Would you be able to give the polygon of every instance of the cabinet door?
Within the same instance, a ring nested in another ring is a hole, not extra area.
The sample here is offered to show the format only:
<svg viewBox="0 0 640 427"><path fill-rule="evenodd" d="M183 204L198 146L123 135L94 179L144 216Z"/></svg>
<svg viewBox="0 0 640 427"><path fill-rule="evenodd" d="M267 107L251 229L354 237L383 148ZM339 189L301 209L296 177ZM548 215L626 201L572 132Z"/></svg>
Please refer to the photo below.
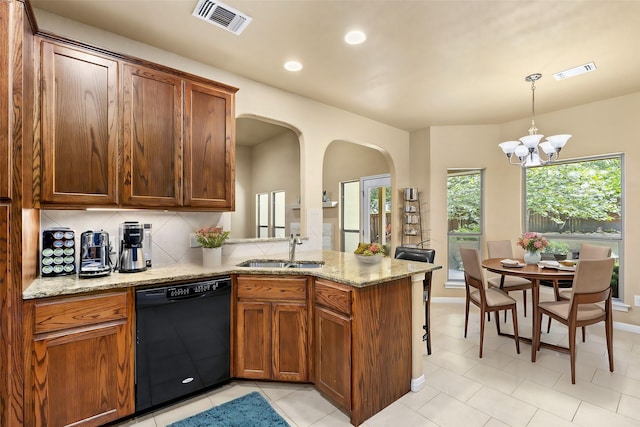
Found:
<svg viewBox="0 0 640 427"><path fill-rule="evenodd" d="M273 303L273 379L283 381L308 381L308 335L307 308L305 304L285 303Z"/></svg>
<svg viewBox="0 0 640 427"><path fill-rule="evenodd" d="M185 206L207 207L225 210L234 210L235 195L235 138L234 95L228 92L224 92L212 86L186 81L185 86L185 140L184 173Z"/></svg>
<svg viewBox="0 0 640 427"><path fill-rule="evenodd" d="M315 325L316 353L315 357L316 375L315 383L318 388L338 404L347 410L351 410L351 322L350 318L316 305L315 316Z"/></svg>
<svg viewBox="0 0 640 427"><path fill-rule="evenodd" d="M74 333L45 334L35 338L34 349L35 406L36 410L34 424L40 426L60 426L72 424L76 426L98 426L132 413L134 408L124 408L119 393L123 377L128 375L125 368L129 355L126 345L133 345L125 339L127 326L125 321L80 330Z"/></svg>
<svg viewBox="0 0 640 427"><path fill-rule="evenodd" d="M182 80L176 76L140 66L125 64L123 70L123 166L122 205L155 207L164 206L180 206L182 202L181 184L182 174Z"/></svg>
<svg viewBox="0 0 640 427"><path fill-rule="evenodd" d="M9 265L9 230L10 232L9 223L9 216L10 206L0 204L0 298L7 298L7 290L11 288L9 281L11 280ZM0 371L6 368L6 365L0 368ZM8 318L8 315L3 315L3 319ZM0 351L0 355L3 355L1 349ZM1 344L4 348L4 343Z"/></svg>
<svg viewBox="0 0 640 427"><path fill-rule="evenodd" d="M32 346L26 350L26 366L30 367L25 376L25 426L55 426L70 425L97 426L134 413L134 378L133 325L129 318L133 308L133 299L130 293L114 292L92 295L27 301L24 306L26 331Z"/></svg>
<svg viewBox="0 0 640 427"><path fill-rule="evenodd" d="M7 199L11 197L10 187L11 167L10 155L12 138L13 133L11 127L12 127L10 110L12 107L12 91L13 83L10 77L12 75L10 58L12 58L11 51L12 36L8 18L3 19L0 28L0 65L0 100L0 199ZM9 4L2 4L0 7L0 16L7 15L9 8Z"/></svg>
<svg viewBox="0 0 640 427"><path fill-rule="evenodd" d="M271 304L267 302L237 302L236 337L236 375L242 378L271 379Z"/></svg>
<svg viewBox="0 0 640 427"><path fill-rule="evenodd" d="M43 202L88 205L107 205L116 203L117 173L118 118L117 111L118 75L117 62L78 50L42 41L41 84L42 108L42 193L41 198Z"/></svg>

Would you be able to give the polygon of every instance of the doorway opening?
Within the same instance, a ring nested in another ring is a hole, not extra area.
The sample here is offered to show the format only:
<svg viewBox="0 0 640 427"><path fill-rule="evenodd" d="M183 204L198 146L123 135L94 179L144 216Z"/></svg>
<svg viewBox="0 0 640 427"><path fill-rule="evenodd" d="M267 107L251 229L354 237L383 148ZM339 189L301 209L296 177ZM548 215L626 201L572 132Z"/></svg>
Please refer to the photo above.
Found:
<svg viewBox="0 0 640 427"><path fill-rule="evenodd" d="M342 252L353 252L357 247L359 242L378 243L385 245L390 244L391 240L392 215L391 192L391 174L383 174L371 176L361 177L359 181L349 181L341 183L341 232Z"/></svg>

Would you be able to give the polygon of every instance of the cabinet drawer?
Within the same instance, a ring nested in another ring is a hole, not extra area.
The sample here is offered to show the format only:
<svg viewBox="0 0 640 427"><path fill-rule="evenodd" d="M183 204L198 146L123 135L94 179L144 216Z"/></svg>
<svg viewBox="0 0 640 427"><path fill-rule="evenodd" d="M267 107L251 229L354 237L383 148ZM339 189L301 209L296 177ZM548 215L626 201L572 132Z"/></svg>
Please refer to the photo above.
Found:
<svg viewBox="0 0 640 427"><path fill-rule="evenodd" d="M280 276L274 277L270 276L262 277L257 277L239 276L237 279L237 292L238 298L262 299L275 300L305 300L307 295L307 279L303 277L284 277Z"/></svg>
<svg viewBox="0 0 640 427"><path fill-rule="evenodd" d="M36 302L34 309L34 333L40 333L49 332L117 320L127 319L127 293L111 293L109 294L68 298L52 301Z"/></svg>
<svg viewBox="0 0 640 427"><path fill-rule="evenodd" d="M315 283L315 304L317 304L334 310L349 316L351 315L351 304L352 290L341 285L319 279L317 279Z"/></svg>

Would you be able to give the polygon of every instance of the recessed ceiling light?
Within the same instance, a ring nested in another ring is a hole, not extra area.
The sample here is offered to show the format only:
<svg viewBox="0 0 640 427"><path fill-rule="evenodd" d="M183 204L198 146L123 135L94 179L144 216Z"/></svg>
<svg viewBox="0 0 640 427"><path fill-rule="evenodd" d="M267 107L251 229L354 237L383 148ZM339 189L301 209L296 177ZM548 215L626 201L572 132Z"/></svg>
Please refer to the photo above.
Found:
<svg viewBox="0 0 640 427"><path fill-rule="evenodd" d="M595 71L596 69L595 63L591 62L591 63L586 64L576 67L559 72L553 74L554 79L558 80L562 80L571 77L590 72Z"/></svg>
<svg viewBox="0 0 640 427"><path fill-rule="evenodd" d="M344 38L345 42L352 45L355 45L363 43L367 38L366 34L364 32L357 30L347 32Z"/></svg>
<svg viewBox="0 0 640 427"><path fill-rule="evenodd" d="M300 71L303 67L301 63L297 61L289 61L284 64L284 68L289 71L295 72L296 71Z"/></svg>

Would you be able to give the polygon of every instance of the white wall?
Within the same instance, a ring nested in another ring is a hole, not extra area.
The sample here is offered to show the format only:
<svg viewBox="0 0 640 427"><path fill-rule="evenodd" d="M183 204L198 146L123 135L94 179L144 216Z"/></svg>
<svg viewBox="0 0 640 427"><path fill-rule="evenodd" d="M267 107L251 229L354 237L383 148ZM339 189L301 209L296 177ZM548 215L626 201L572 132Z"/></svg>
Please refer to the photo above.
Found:
<svg viewBox="0 0 640 427"><path fill-rule="evenodd" d="M235 239L256 237L256 193L270 193L274 191L285 191L285 203L289 205L297 203L300 196L300 152L298 136L292 131L288 131L250 147L242 146L236 146L236 211L230 214L231 229L231 236ZM297 218L293 215L288 219L299 221L299 210L297 210Z"/></svg>
<svg viewBox="0 0 640 427"><path fill-rule="evenodd" d="M236 172L235 211L230 216L230 228L232 238L242 238L247 236L251 233L255 234L253 216L253 195L251 187L252 178L251 159L251 148L243 146L236 146Z"/></svg>

